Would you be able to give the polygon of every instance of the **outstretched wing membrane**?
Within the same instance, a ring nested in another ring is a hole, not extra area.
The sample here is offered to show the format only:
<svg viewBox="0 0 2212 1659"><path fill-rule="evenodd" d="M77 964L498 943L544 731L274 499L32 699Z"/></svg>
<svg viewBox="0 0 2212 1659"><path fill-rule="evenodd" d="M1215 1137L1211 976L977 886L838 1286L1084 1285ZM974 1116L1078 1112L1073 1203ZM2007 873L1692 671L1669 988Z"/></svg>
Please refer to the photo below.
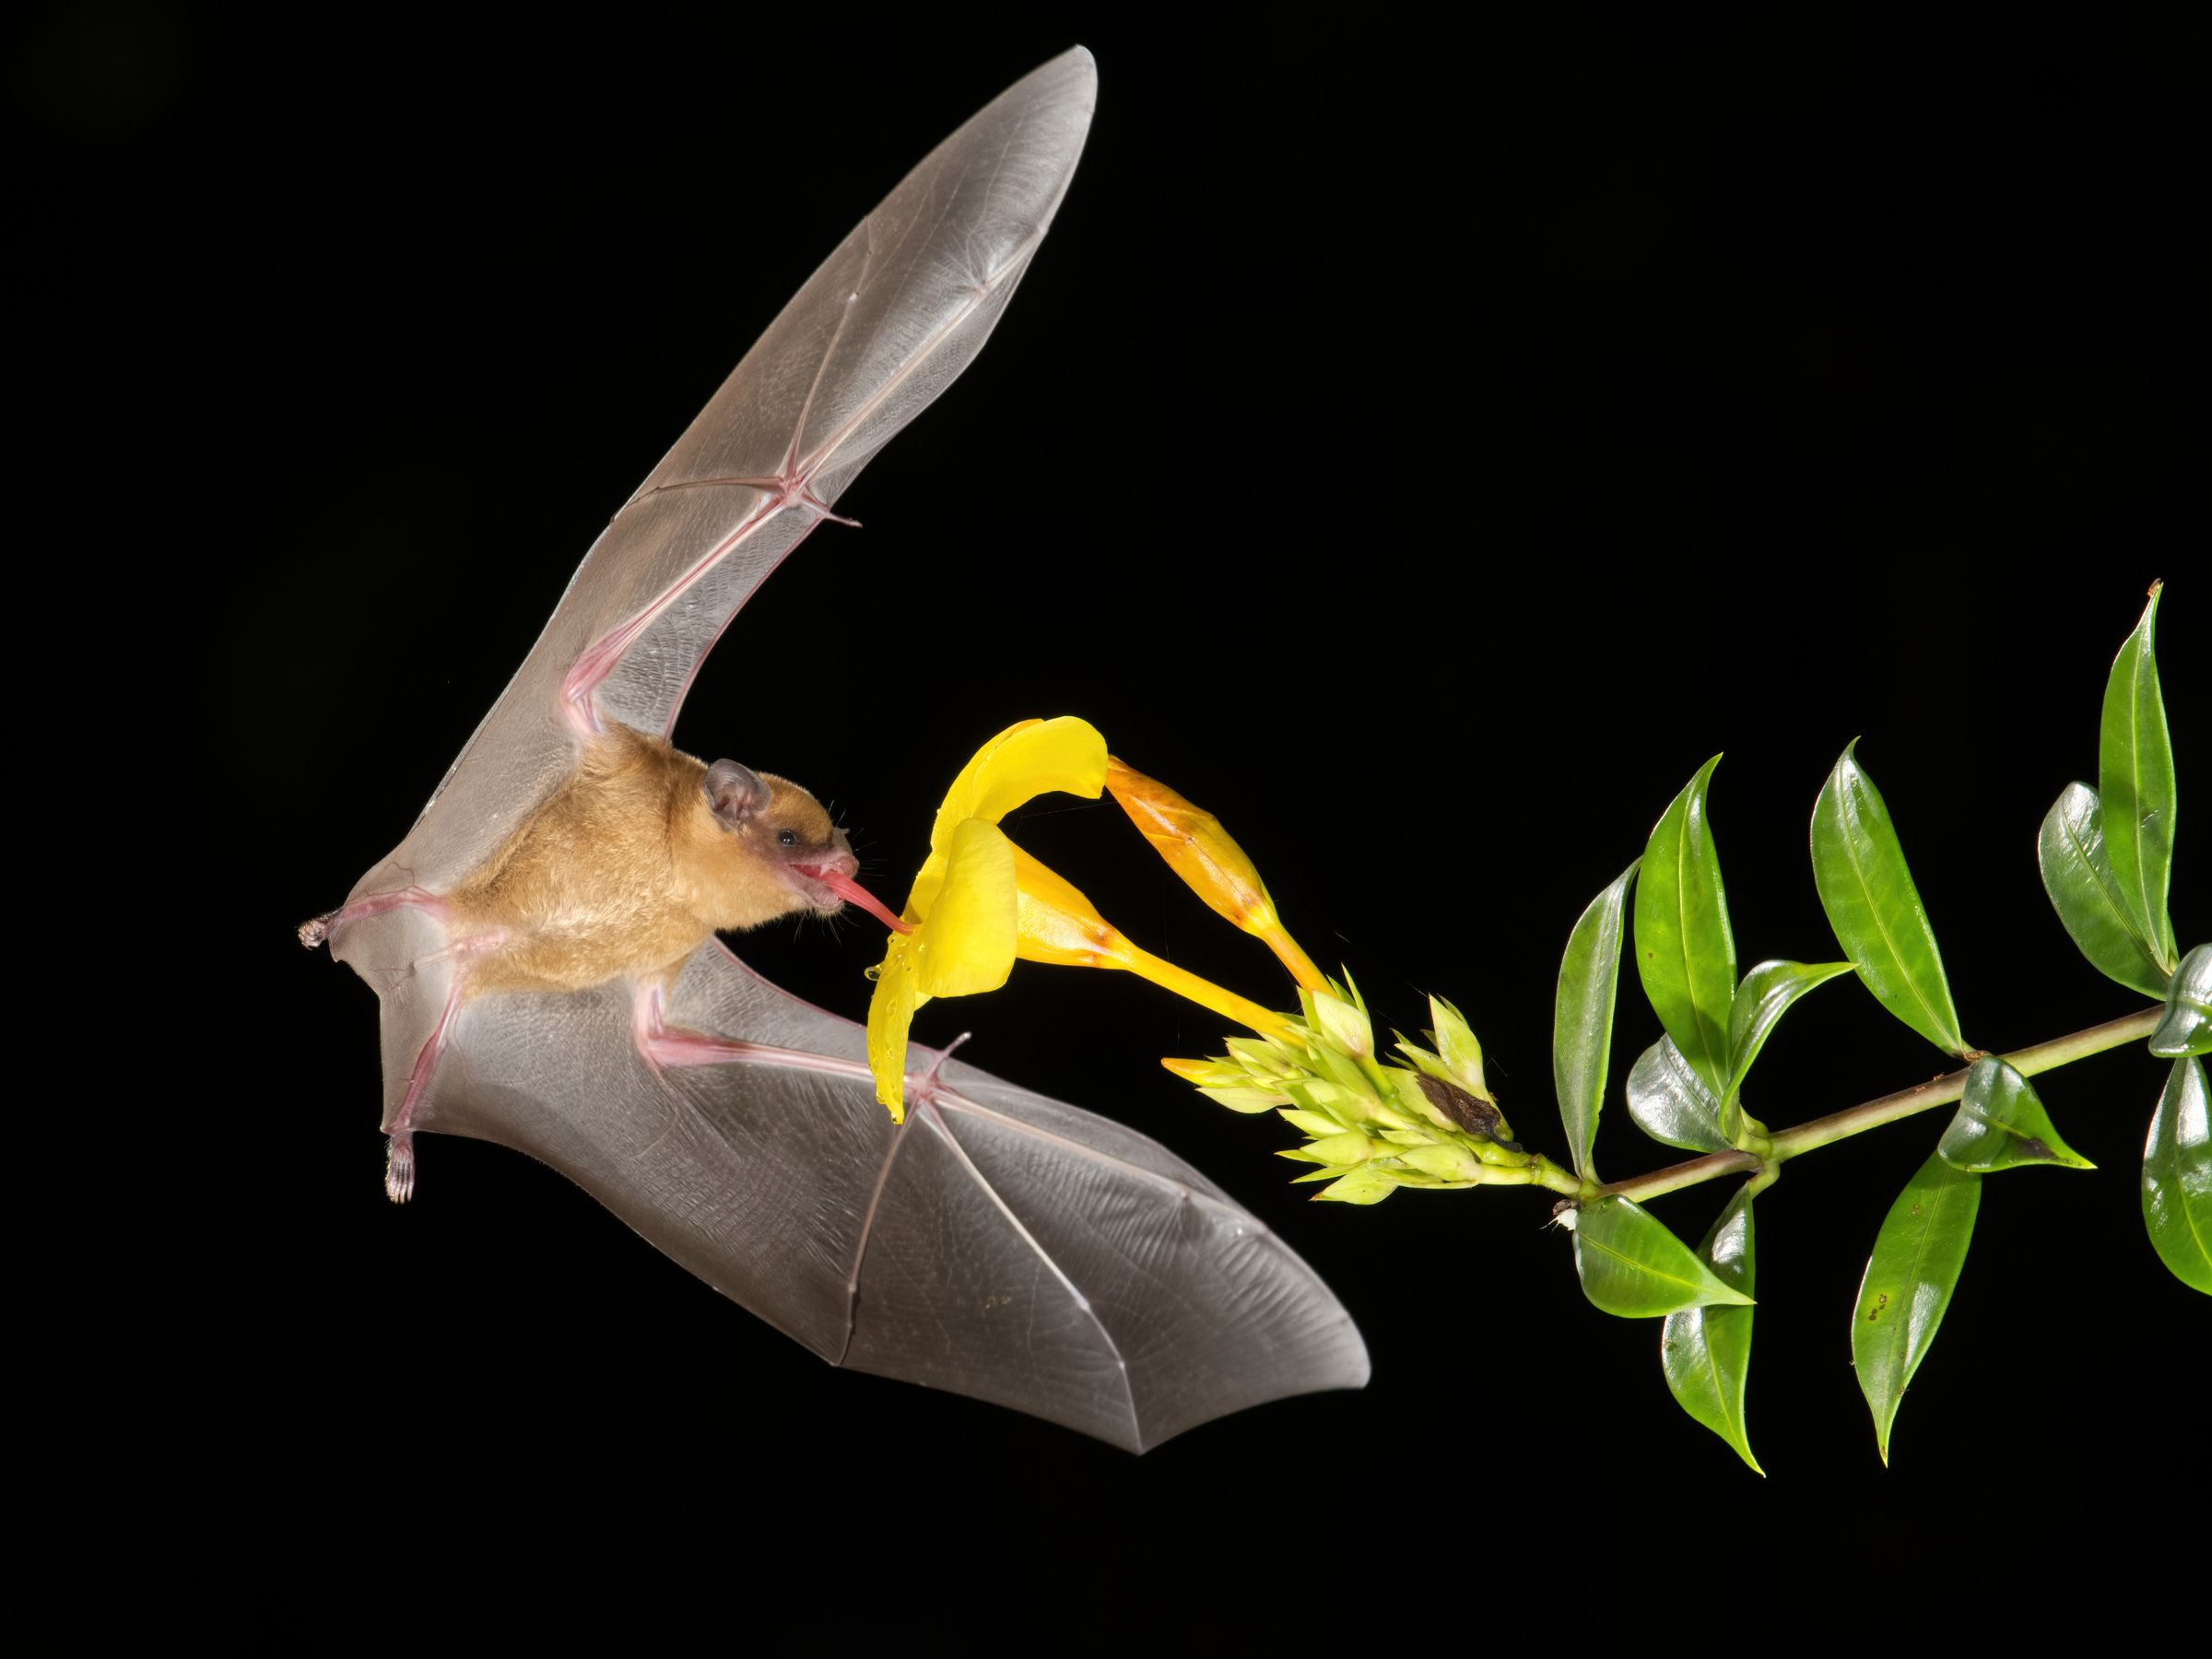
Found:
<svg viewBox="0 0 2212 1659"><path fill-rule="evenodd" d="M532 1154L569 1176L677 1262L830 1362L994 1401L1140 1452L1211 1418L1288 1394L1365 1383L1368 1358L1355 1324L1317 1277L1278 1237L1163 1147L1126 1128L951 1062L936 1092L895 1126L873 1096L861 1028L790 997L712 947L692 959L677 986L670 1015L689 1029L745 1033L764 1059L653 1073L629 1041L629 999L616 989L579 996L487 998L466 1010L465 1065L446 1073L417 1120L421 1128L488 1139Z"/></svg>
<svg viewBox="0 0 2212 1659"><path fill-rule="evenodd" d="M959 1065L915 1091L902 1127L876 1102L860 1028L784 994L715 945L687 963L666 1010L674 1026L717 1039L718 1063L661 1068L641 1056L626 982L574 994L456 996L458 961L433 897L476 869L574 767L583 735L609 720L665 733L701 658L765 575L818 522L873 453L954 378L986 338L1053 216L1080 151L1095 89L1090 58L1077 48L1021 80L937 147L815 273L591 550L540 639L399 848L358 884L332 947L379 991L388 1129L414 1085L411 1128L485 1138L528 1153L569 1176L672 1258L830 1361L995 1401L1139 1451L1214 1417L1285 1394L1363 1384L1369 1365L1358 1331L1328 1288L1272 1233L1182 1161L1141 1135Z"/></svg>

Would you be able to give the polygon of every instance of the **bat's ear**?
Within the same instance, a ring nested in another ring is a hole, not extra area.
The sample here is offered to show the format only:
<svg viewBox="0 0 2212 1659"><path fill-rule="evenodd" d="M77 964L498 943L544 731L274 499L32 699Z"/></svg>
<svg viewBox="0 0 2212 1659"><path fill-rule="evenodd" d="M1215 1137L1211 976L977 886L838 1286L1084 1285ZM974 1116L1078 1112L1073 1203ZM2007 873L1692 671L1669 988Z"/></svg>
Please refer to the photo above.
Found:
<svg viewBox="0 0 2212 1659"><path fill-rule="evenodd" d="M725 759L715 761L708 770L702 786L714 816L727 828L736 830L766 809L771 801L771 787L756 773L736 762Z"/></svg>

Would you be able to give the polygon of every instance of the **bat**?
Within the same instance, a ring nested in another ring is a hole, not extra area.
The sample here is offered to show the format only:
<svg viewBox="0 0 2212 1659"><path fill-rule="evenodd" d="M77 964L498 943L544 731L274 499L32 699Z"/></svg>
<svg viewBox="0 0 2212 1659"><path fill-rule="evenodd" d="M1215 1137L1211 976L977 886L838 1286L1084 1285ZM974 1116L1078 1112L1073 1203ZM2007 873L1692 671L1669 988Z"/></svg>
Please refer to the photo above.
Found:
<svg viewBox="0 0 2212 1659"><path fill-rule="evenodd" d="M540 638L400 844L300 936L354 968L380 995L388 1194L406 1200L418 1182L418 1134L470 1135L527 1153L569 1177L672 1259L829 1361L1012 1406L1140 1453L1210 1418L1294 1394L1365 1384L1367 1350L1337 1298L1278 1238L1193 1169L1145 1136L944 1057L910 1055L907 1121L896 1126L876 1100L859 1026L786 994L747 969L716 934L856 896L850 846L804 787L727 759L709 765L674 749L668 735L698 665L757 586L832 510L865 462L956 377L989 335L1051 223L1080 155L1096 92L1092 59L1077 47L1018 81L932 152L816 271L594 545Z"/></svg>

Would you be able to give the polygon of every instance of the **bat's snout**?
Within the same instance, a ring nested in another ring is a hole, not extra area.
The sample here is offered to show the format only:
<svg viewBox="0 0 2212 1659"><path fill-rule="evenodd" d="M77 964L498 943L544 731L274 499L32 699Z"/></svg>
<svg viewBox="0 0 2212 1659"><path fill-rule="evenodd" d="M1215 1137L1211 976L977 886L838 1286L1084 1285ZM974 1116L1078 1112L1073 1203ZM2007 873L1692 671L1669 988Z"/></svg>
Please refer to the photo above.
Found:
<svg viewBox="0 0 2212 1659"><path fill-rule="evenodd" d="M842 831L836 831L829 849L818 856L810 857L794 865L800 873L815 880L831 883L852 879L856 874L858 862Z"/></svg>

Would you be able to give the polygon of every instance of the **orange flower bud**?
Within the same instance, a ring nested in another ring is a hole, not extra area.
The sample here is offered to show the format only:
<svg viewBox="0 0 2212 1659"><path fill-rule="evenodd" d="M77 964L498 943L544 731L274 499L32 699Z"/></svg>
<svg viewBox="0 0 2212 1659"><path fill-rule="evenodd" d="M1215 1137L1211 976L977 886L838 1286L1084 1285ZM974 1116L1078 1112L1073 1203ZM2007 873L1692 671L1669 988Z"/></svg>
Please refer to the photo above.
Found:
<svg viewBox="0 0 2212 1659"><path fill-rule="evenodd" d="M1106 785L1129 818L1185 884L1226 920L1265 941L1300 984L1318 991L1327 981L1286 931L1255 865L1213 815L1187 801L1174 791L1109 756Z"/></svg>

